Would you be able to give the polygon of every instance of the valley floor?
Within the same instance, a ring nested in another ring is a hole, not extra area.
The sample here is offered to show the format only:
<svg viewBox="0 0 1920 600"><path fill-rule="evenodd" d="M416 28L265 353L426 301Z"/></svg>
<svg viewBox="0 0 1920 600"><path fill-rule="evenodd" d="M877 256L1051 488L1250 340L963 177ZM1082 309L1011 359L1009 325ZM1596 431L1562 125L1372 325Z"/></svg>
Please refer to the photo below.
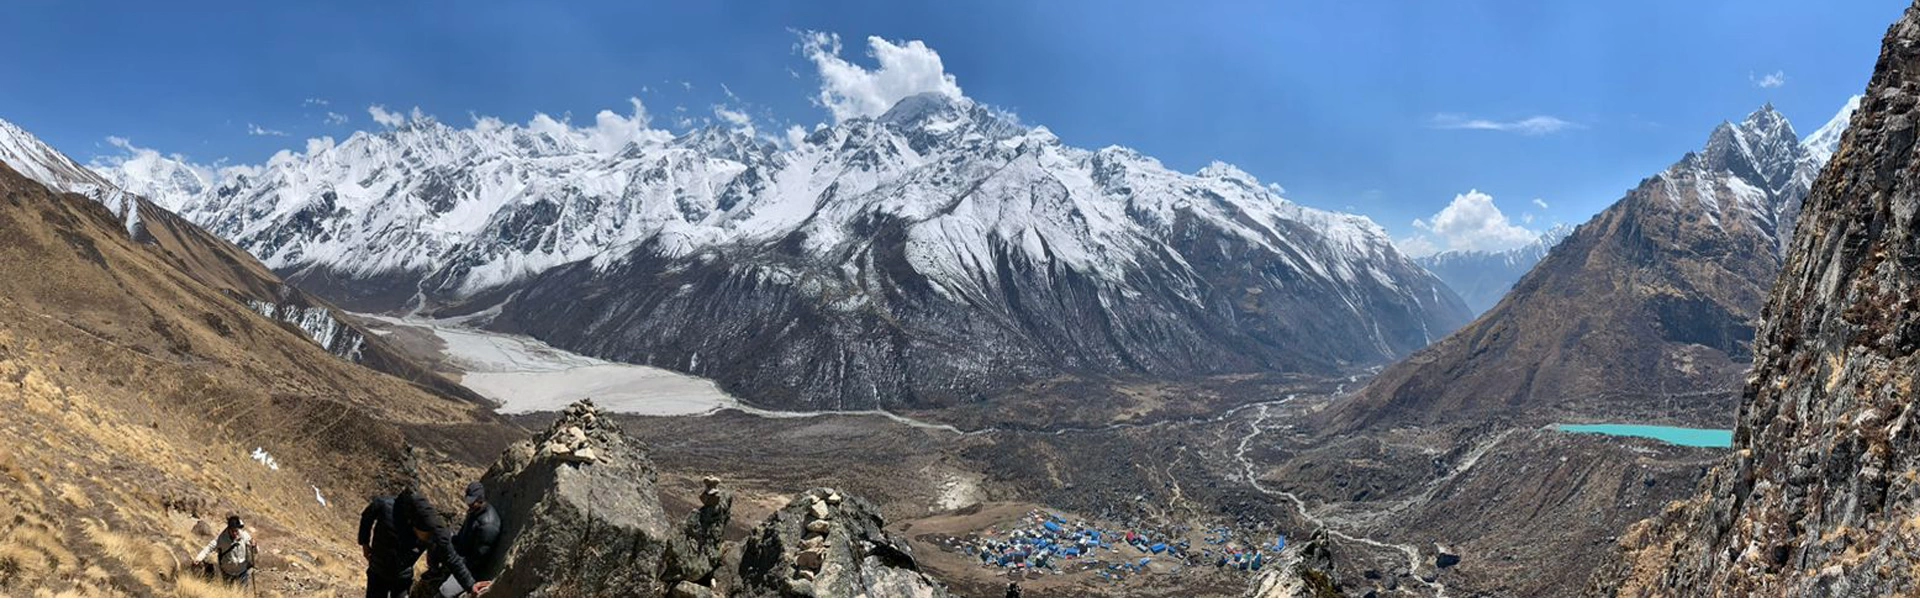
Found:
<svg viewBox="0 0 1920 600"><path fill-rule="evenodd" d="M662 497L694 498L702 475L719 475L741 492L735 523L752 523L784 504L787 491L823 485L849 489L881 504L897 529L914 539L925 566L963 595L998 596L1012 580L1033 594L1081 596L1154 595L1243 595L1252 576L1200 555L1203 536L1189 535L1196 556L1122 577L1109 575L1119 557L1074 562L1054 571L988 567L958 542L1005 530L1030 511L1068 514L1116 531L1224 532L1210 548L1254 547L1279 535L1298 541L1323 530L1334 548L1336 578L1346 593L1392 595L1561 594L1579 592L1590 572L1611 556L1613 536L1687 492L1721 451L1528 427L1471 431L1399 429L1329 439L1310 430L1311 418L1365 383L1367 374L1327 380L1282 377L1226 389L1259 393L1194 394L1203 400L1175 411L1135 410L1136 417L1103 424L991 423L992 408L951 415L931 413L799 413L756 409L728 396L707 380L648 367L618 364L566 353L529 339L442 322L378 318L380 334L440 358L440 367L487 395L529 427L542 427L564 403L586 396L622 417L628 431L648 443L662 471ZM1435 561L1442 551L1459 562L1444 568Z"/></svg>

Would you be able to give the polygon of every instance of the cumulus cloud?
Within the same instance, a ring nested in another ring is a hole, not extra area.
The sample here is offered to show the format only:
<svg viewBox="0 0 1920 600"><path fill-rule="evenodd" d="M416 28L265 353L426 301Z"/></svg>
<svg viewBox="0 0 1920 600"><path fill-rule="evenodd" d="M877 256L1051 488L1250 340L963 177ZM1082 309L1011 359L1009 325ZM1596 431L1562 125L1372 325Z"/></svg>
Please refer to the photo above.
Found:
<svg viewBox="0 0 1920 600"><path fill-rule="evenodd" d="M592 126L575 127L570 122L570 114L557 119L543 113L537 114L527 125L528 129L558 139L566 139L599 153L606 154L616 153L631 143L643 144L663 142L672 138L671 132L650 128L651 118L641 100L632 96L628 99L631 109L630 114L624 116L606 108L597 112Z"/></svg>
<svg viewBox="0 0 1920 600"><path fill-rule="evenodd" d="M1787 79L1783 71L1777 70L1773 72L1758 76L1751 73L1749 75L1750 82L1757 87L1769 89L1781 87L1786 83Z"/></svg>
<svg viewBox="0 0 1920 600"><path fill-rule="evenodd" d="M285 131L264 128L252 123L247 123L247 131L248 135L257 136L271 136L284 137L288 135Z"/></svg>
<svg viewBox="0 0 1920 600"><path fill-rule="evenodd" d="M349 121L349 117L343 114L327 111L322 121L329 125L341 125L345 124Z"/></svg>
<svg viewBox="0 0 1920 600"><path fill-rule="evenodd" d="M1509 132L1532 136L1546 135L1569 129L1581 128L1579 124L1548 115L1539 115L1512 121L1501 121L1468 117L1460 114L1442 113L1433 116L1429 121L1429 126L1438 129L1458 129Z"/></svg>
<svg viewBox="0 0 1920 600"><path fill-rule="evenodd" d="M1531 203L1543 210L1550 208L1547 202L1540 198L1535 198L1531 200Z"/></svg>
<svg viewBox="0 0 1920 600"><path fill-rule="evenodd" d="M946 72L939 54L919 40L896 43L876 36L867 38L868 54L879 66L871 70L841 58L842 43L838 35L819 32L801 32L800 50L815 66L822 81L815 103L829 110L837 122L862 117L878 116L902 99L919 93L934 92L958 99L964 96L954 77Z"/></svg>
<svg viewBox="0 0 1920 600"><path fill-rule="evenodd" d="M717 105L712 108L714 115L733 130L740 131L751 137L756 136L756 132L750 115L742 111L733 110L721 105Z"/></svg>
<svg viewBox="0 0 1920 600"><path fill-rule="evenodd" d="M330 105L330 103L327 99L321 98L307 98L303 100L302 105L308 107L318 106L323 107Z"/></svg>
<svg viewBox="0 0 1920 600"><path fill-rule="evenodd" d="M368 112L373 121L378 124L390 128L398 128L405 124L406 118L404 114L397 112L387 110L384 106L375 104L368 107Z"/></svg>
<svg viewBox="0 0 1920 600"><path fill-rule="evenodd" d="M1412 223L1419 233L1397 242L1400 249L1409 256L1424 256L1446 251L1502 251L1522 246L1535 240L1539 234L1514 223L1496 206L1492 197L1477 190L1472 190L1458 195L1441 211L1426 219L1417 219Z"/></svg>
<svg viewBox="0 0 1920 600"><path fill-rule="evenodd" d="M802 146L808 133L805 129L798 125L790 125L785 131L784 139L786 147L791 148L796 148Z"/></svg>

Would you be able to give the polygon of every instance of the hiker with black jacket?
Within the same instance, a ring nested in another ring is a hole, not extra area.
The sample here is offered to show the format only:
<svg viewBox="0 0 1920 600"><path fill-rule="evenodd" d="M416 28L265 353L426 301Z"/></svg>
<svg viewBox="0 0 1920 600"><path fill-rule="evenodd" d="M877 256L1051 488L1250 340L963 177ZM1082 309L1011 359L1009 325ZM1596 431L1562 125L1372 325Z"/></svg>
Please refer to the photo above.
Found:
<svg viewBox="0 0 1920 600"><path fill-rule="evenodd" d="M462 525L452 538L454 549L468 570L476 578L488 578L492 551L500 535L500 522L494 509L487 503L483 484L475 482L467 486L463 499L468 507ZM457 579L444 569L431 569L422 579L423 583L437 585L432 589L417 589L415 596L432 595L443 597L457 596L461 588Z"/></svg>
<svg viewBox="0 0 1920 600"><path fill-rule="evenodd" d="M491 586L491 581L476 581L453 546L451 536L437 511L425 496L411 486L389 501L390 521L383 523L381 519L381 499L375 499L362 514L361 538L369 560L369 597L405 597L412 582L412 566L423 553L427 555L429 571L448 573L453 577L462 593L476 596L485 593ZM391 538L383 537L381 531L390 532ZM383 547L383 541L392 544Z"/></svg>
<svg viewBox="0 0 1920 600"><path fill-rule="evenodd" d="M362 512L357 539L368 562L366 596L370 598L406 597L413 584L413 564L419 553L412 551L412 536L399 531L395 515L395 497L374 497Z"/></svg>
<svg viewBox="0 0 1920 600"><path fill-rule="evenodd" d="M497 543L501 532L500 520L494 508L488 504L483 483L475 482L467 487L464 497L467 507L465 519L454 539L455 548L470 571L477 577L488 577L493 549Z"/></svg>

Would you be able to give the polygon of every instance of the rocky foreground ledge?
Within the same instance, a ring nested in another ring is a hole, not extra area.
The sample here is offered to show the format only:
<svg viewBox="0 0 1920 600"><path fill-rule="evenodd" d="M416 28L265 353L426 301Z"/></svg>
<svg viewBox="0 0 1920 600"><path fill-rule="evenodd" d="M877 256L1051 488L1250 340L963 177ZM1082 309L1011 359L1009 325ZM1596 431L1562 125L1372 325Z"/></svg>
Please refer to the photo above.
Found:
<svg viewBox="0 0 1920 600"><path fill-rule="evenodd" d="M946 588L921 571L906 542L884 531L885 520L870 502L845 492L821 488L804 493L763 522L743 541L726 541L722 535L731 519L732 496L716 479L707 479L700 506L675 527L658 498L657 473L642 444L628 437L587 399L573 404L545 431L509 447L484 477L489 500L501 515L503 543L487 567L498 575L491 596L603 596L748 597L764 596L897 597L945 597Z"/></svg>

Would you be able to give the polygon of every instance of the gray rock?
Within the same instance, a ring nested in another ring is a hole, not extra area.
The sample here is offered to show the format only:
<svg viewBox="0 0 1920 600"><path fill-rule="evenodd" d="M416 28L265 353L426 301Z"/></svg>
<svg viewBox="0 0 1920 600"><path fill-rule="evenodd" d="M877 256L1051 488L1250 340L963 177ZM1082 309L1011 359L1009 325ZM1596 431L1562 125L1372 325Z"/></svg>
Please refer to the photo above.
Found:
<svg viewBox="0 0 1920 600"><path fill-rule="evenodd" d="M670 591L659 575L670 538L675 535L656 492L657 475L641 444L626 437L611 420L586 418L596 410L585 400L570 406L565 416L533 440L520 442L503 454L484 477L489 501L501 513L503 549L498 550L499 572L492 596L660 596ZM598 462L576 462L563 455L534 453L530 450L569 435L568 428L575 428L609 460Z"/></svg>
<svg viewBox="0 0 1920 600"><path fill-rule="evenodd" d="M809 512L816 501L834 495L825 490L814 490L798 497L754 529L742 544L739 575L742 588L739 595L769 596L872 597L946 597L946 588L921 571L906 541L886 533L884 520L874 505L856 496L842 494L840 507L826 520L813 520ZM820 537L820 533L810 533L817 523L830 523L819 547L809 550L808 537ZM803 555L808 564L817 556L820 563L816 570L801 562ZM803 578L803 573L812 573L812 582Z"/></svg>
<svg viewBox="0 0 1920 600"><path fill-rule="evenodd" d="M678 598L710 598L715 597L713 590L705 586L686 581L682 581L673 585L668 596Z"/></svg>
<svg viewBox="0 0 1920 600"><path fill-rule="evenodd" d="M731 520L732 494L721 488L716 478L709 477L704 480L706 487L701 494L703 506L689 515L682 524L679 536L670 542L662 578L669 581L686 581L723 589L715 580L715 574L725 562L725 531Z"/></svg>

